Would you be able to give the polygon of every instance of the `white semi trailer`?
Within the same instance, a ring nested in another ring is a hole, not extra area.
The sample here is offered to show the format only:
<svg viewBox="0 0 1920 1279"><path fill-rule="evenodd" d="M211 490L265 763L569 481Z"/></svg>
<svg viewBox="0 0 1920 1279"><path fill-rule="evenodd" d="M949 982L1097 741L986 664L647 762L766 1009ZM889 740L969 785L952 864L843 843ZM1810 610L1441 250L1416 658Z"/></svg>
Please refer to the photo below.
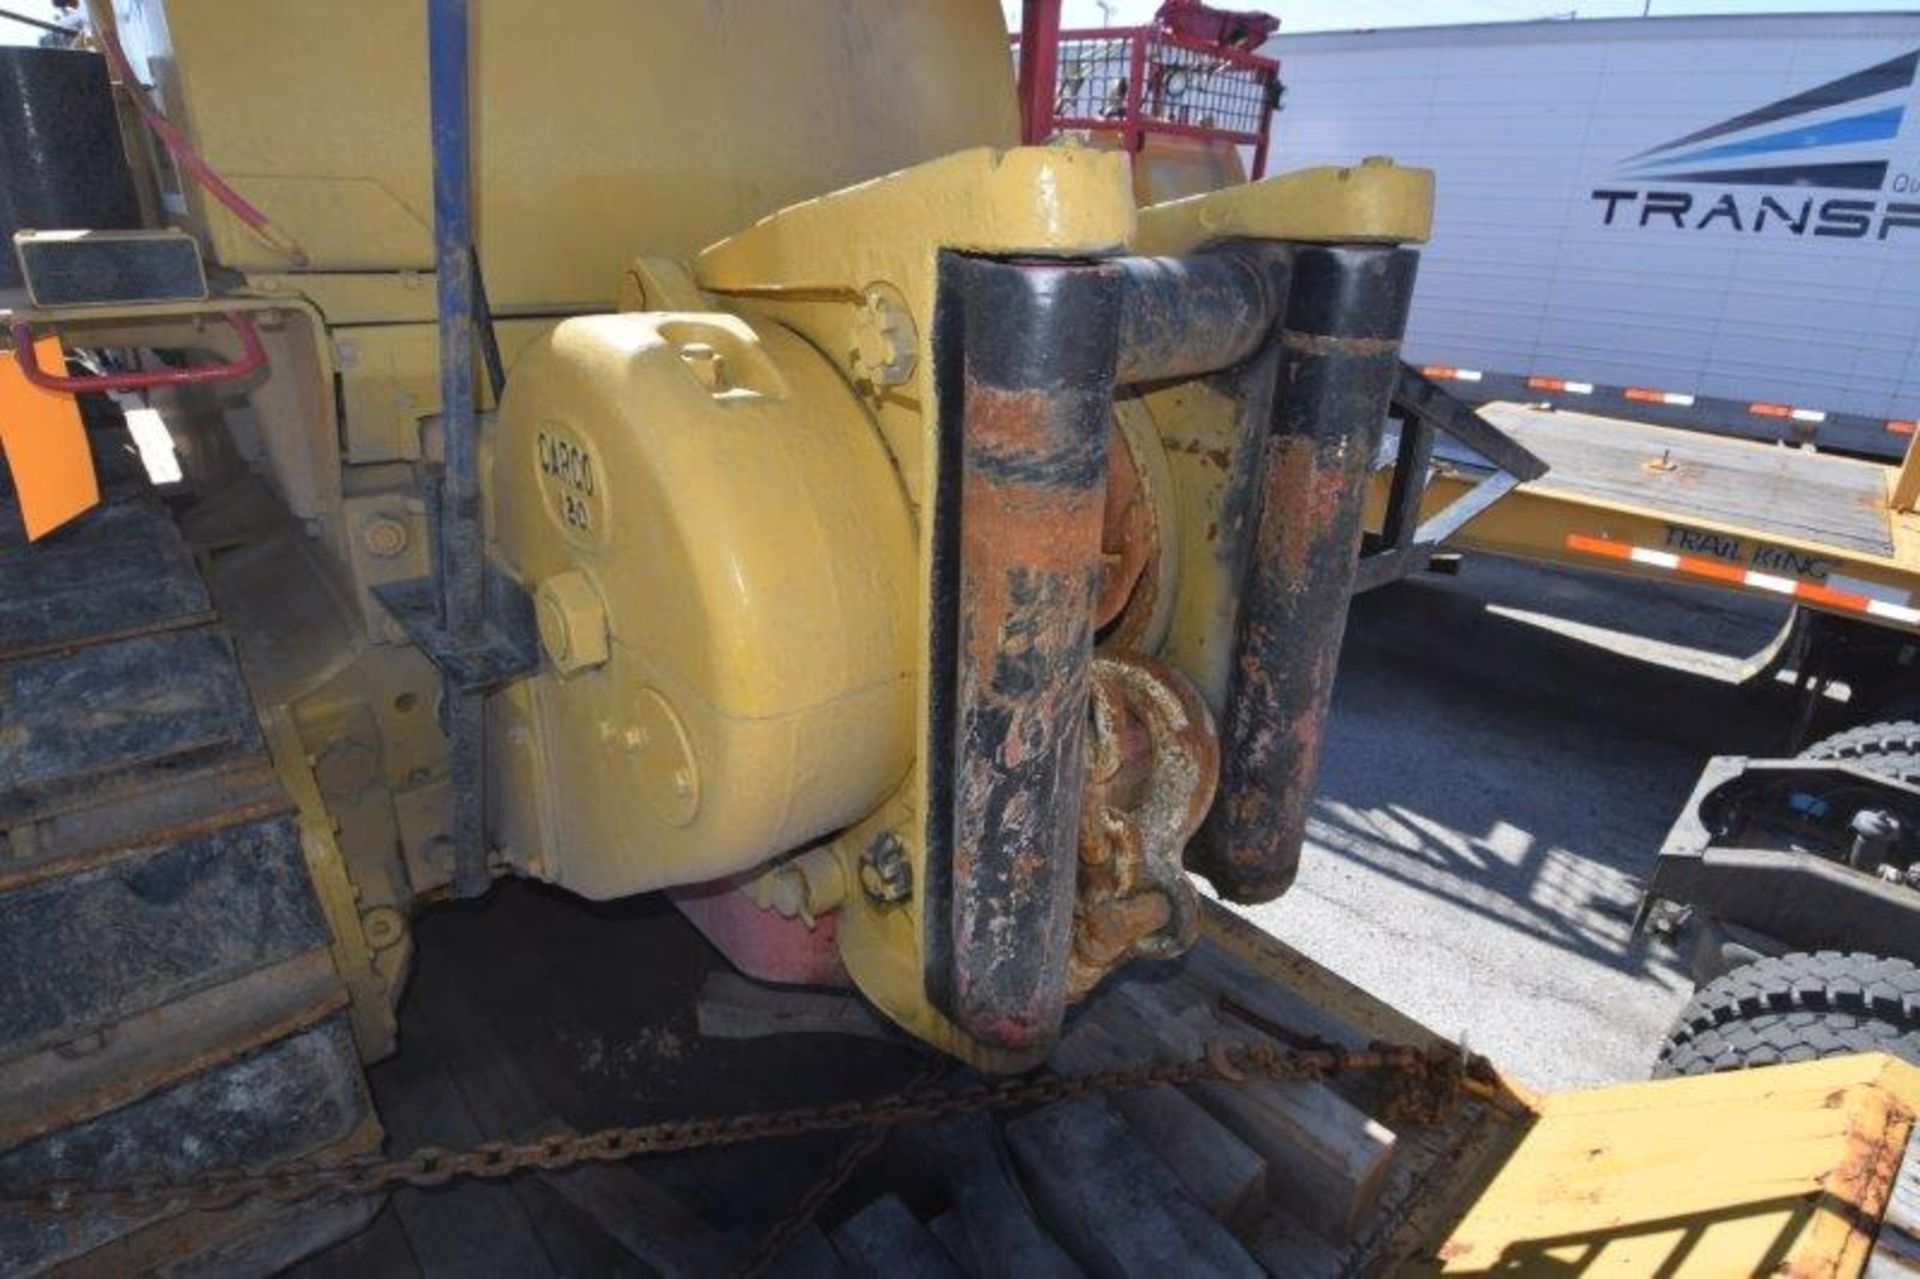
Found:
<svg viewBox="0 0 1920 1279"><path fill-rule="evenodd" d="M1805 442L1872 455L1899 455L1920 415L1920 13L1556 21L1279 36L1270 44L1287 86L1272 145L1288 166L1346 162L1374 153L1437 170L1440 199L1408 338L1408 354L1470 399L1545 400L1588 412Z"/></svg>

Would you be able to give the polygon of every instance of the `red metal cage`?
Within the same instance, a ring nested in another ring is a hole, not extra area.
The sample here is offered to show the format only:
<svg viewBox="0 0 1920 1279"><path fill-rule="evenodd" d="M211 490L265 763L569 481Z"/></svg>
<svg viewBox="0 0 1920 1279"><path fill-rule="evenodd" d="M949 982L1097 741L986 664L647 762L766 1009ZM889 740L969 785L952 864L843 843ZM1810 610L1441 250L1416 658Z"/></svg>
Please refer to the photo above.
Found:
<svg viewBox="0 0 1920 1279"><path fill-rule="evenodd" d="M1177 36L1164 25L1058 31L1050 40L1043 24L1026 28L1036 47L1019 49L1025 135L1032 144L1066 132L1112 133L1128 151L1138 153L1153 134L1221 141L1253 148L1250 176L1258 180L1265 172L1271 117L1279 92L1278 61L1240 48Z"/></svg>

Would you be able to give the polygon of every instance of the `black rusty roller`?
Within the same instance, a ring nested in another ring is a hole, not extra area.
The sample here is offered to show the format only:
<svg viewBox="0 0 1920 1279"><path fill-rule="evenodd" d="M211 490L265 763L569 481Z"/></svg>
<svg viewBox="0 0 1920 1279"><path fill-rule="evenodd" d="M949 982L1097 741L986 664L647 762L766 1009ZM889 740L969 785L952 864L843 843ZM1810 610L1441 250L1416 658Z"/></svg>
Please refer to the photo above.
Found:
<svg viewBox="0 0 1920 1279"><path fill-rule="evenodd" d="M1222 774L1219 798L1199 836L1188 848L1188 863L1231 901L1260 902L1280 896L1294 880L1302 847L1360 542L1366 481L1379 447L1395 381L1418 254L1389 246L1297 246L1293 256L1293 280L1282 326L1278 383L1256 491L1255 525L1222 724Z"/></svg>
<svg viewBox="0 0 1920 1279"><path fill-rule="evenodd" d="M1101 579L1101 534L1120 320L1121 271L1112 264L1013 263L950 254L943 260L936 340L942 384L942 490L937 500L934 715L930 749L935 799L928 832L927 942L930 996L975 1041L1014 1053L1044 1047L1064 1017L1075 888L1095 605Z"/></svg>
<svg viewBox="0 0 1920 1279"><path fill-rule="evenodd" d="M1285 257L1257 245L1243 245L1176 257L1132 257L1120 259L1123 296L1117 380L1124 385L1188 377L1236 366L1254 353L1268 337L1286 296Z"/></svg>

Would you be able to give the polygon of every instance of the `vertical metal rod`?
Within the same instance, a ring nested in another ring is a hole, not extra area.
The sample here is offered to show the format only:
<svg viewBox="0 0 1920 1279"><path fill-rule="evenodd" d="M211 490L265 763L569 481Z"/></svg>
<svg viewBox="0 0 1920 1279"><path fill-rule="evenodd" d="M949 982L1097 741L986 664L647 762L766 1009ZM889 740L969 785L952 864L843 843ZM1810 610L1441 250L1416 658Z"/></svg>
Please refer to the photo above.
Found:
<svg viewBox="0 0 1920 1279"><path fill-rule="evenodd" d="M1398 357L1417 260L1415 252L1383 246L1300 246L1283 324L1278 387L1261 475L1255 529L1222 725L1223 771L1219 799L1188 855L1189 866L1207 876L1226 898L1244 903L1270 900L1287 890L1297 871L1356 566L1367 476L1378 451L1399 368Z"/></svg>
<svg viewBox="0 0 1920 1279"><path fill-rule="evenodd" d="M1145 95L1146 61L1146 39L1137 36L1130 41L1129 70L1126 86L1124 148L1132 155L1138 155L1144 148L1145 132L1140 126Z"/></svg>
<svg viewBox="0 0 1920 1279"><path fill-rule="evenodd" d="M504 393L505 381L504 364L499 344L491 306L477 252L469 246L473 280L474 322L493 403L497 409Z"/></svg>
<svg viewBox="0 0 1920 1279"><path fill-rule="evenodd" d="M484 550L480 525L477 424L474 388L474 296L470 158L469 17L467 0L428 0L429 85L432 139L435 248L444 465L440 489L439 553L441 622L456 647L483 641L486 615ZM486 891L484 709L481 692L461 688L449 676L444 683L444 712L449 742L450 787L453 797L453 891L456 896L478 896Z"/></svg>
<svg viewBox="0 0 1920 1279"><path fill-rule="evenodd" d="M1052 130L1055 101L1062 0L1024 0L1019 59L1019 90L1022 119L1022 142L1027 145L1043 144Z"/></svg>
<svg viewBox="0 0 1920 1279"><path fill-rule="evenodd" d="M1383 541L1389 546L1403 549L1412 545L1420 523L1435 440L1434 428L1425 419L1413 414L1406 414L1399 420L1400 434L1395 465L1382 527Z"/></svg>
<svg viewBox="0 0 1920 1279"><path fill-rule="evenodd" d="M474 392L474 316L468 80L468 0L428 0L435 240L442 425L444 434L443 591L444 624L455 640L477 639L484 621L484 589L480 548L476 410Z"/></svg>

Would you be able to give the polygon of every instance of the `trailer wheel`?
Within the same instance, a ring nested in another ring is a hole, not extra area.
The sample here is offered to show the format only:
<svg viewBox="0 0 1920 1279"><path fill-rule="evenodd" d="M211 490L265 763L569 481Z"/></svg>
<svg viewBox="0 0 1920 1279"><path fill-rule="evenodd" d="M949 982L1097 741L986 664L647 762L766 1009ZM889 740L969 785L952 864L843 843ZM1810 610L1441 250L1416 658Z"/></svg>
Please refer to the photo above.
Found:
<svg viewBox="0 0 1920 1279"><path fill-rule="evenodd" d="M1763 958L1733 970L1699 990L1677 1018L1664 1043L1654 1069L1655 1077L1699 1075L1879 1050L1920 1065L1920 968L1909 962L1854 952L1821 951Z"/></svg>
<svg viewBox="0 0 1920 1279"><path fill-rule="evenodd" d="M1910 783L1920 783L1920 721L1898 720L1866 724L1832 735L1802 750L1801 759L1853 762L1873 771Z"/></svg>

